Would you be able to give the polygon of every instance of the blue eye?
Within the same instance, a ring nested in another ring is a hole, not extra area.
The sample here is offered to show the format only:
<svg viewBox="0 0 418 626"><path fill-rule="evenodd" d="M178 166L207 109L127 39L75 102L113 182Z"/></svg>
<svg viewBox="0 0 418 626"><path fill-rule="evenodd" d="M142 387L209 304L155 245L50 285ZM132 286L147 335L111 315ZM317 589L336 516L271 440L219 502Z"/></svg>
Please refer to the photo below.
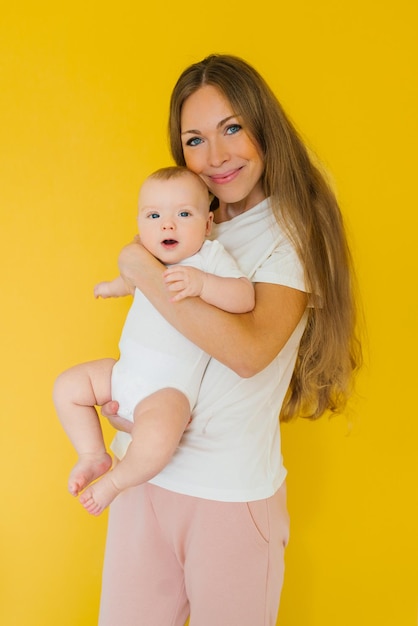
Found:
<svg viewBox="0 0 418 626"><path fill-rule="evenodd" d="M179 216L182 217L186 217L190 216L190 212L188 211L183 211L179 213Z"/></svg>
<svg viewBox="0 0 418 626"><path fill-rule="evenodd" d="M196 146L202 143L202 139L198 137L193 137L187 141L186 144L188 146Z"/></svg>
<svg viewBox="0 0 418 626"><path fill-rule="evenodd" d="M147 216L151 219L156 219L160 217L158 213L152 213Z"/></svg>
<svg viewBox="0 0 418 626"><path fill-rule="evenodd" d="M229 126L228 126L226 130L226 134L234 134L240 131L242 127L238 124L233 124Z"/></svg>

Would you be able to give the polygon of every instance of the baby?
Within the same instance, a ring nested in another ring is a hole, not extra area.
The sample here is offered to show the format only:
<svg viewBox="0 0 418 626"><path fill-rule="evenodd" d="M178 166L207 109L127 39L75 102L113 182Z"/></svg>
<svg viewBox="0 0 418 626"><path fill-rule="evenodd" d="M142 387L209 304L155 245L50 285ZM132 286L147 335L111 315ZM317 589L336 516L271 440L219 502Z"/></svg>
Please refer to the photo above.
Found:
<svg viewBox="0 0 418 626"><path fill-rule="evenodd" d="M171 458L189 422L209 356L182 335L164 319L139 290L127 283L120 276L112 281L98 284L95 288L95 297L135 296L121 335L119 360L107 358L74 366L60 375L55 382L53 397L58 416L78 455L78 462L71 471L68 485L70 493L77 497L90 514L99 515L123 489L149 481L164 468ZM219 242L207 240L213 220L208 189L199 177L185 168L170 167L159 170L146 179L140 191L138 216L139 242L168 268L164 274L165 283L174 293L173 304L186 297L196 296L215 306L234 313L244 313L254 308L254 288ZM96 406L101 406L112 399L119 403L119 415L133 421L133 426L127 450L113 450L121 460L112 467L112 459L106 450Z"/></svg>

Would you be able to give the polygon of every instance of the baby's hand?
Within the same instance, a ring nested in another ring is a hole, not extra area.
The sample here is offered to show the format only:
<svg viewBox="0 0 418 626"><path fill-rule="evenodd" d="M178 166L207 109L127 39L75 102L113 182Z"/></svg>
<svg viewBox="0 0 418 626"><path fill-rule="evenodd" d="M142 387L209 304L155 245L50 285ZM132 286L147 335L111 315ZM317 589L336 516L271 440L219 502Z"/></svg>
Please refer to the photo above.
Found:
<svg viewBox="0 0 418 626"><path fill-rule="evenodd" d="M134 293L134 286L128 285L126 281L120 276L111 281L105 281L97 284L94 288L94 294L96 298L100 297L104 298L115 297L123 297Z"/></svg>
<svg viewBox="0 0 418 626"><path fill-rule="evenodd" d="M172 302L177 302L188 297L200 296L203 290L206 274L202 271L192 267L178 265L167 268L163 275L164 281L170 292L177 292L171 299Z"/></svg>
<svg viewBox="0 0 418 626"><path fill-rule="evenodd" d="M94 286L94 294L95 298L100 298L98 297L107 298L114 296L111 292L110 283L109 281L104 281Z"/></svg>

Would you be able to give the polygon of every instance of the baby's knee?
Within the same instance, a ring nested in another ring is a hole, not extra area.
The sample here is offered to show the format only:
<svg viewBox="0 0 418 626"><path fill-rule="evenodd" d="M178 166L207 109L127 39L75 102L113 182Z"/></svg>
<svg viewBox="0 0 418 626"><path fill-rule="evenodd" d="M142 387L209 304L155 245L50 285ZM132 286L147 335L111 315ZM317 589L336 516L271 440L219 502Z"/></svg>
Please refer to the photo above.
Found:
<svg viewBox="0 0 418 626"><path fill-rule="evenodd" d="M65 394L72 384L73 378L72 368L60 373L54 382L53 391L53 399L59 398L63 394Z"/></svg>
<svg viewBox="0 0 418 626"><path fill-rule="evenodd" d="M92 378L89 371L89 363L82 363L73 366L63 372L56 378L53 389L53 398L56 404L62 401L67 401L70 399L77 402L79 397L83 397L87 394L90 396L92 384Z"/></svg>

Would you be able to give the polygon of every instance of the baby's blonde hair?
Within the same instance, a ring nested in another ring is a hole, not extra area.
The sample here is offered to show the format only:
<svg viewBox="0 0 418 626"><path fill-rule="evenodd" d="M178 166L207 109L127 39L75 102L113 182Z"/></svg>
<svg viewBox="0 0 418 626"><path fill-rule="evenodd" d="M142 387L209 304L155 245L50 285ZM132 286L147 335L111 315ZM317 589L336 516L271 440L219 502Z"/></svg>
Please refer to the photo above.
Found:
<svg viewBox="0 0 418 626"><path fill-rule="evenodd" d="M169 166L158 169L148 176L147 180L159 180L166 181L182 177L183 176L189 176L200 186L202 191L207 195L208 199L208 209L210 205L210 193L208 188L200 176L190 170L186 167L182 166Z"/></svg>

